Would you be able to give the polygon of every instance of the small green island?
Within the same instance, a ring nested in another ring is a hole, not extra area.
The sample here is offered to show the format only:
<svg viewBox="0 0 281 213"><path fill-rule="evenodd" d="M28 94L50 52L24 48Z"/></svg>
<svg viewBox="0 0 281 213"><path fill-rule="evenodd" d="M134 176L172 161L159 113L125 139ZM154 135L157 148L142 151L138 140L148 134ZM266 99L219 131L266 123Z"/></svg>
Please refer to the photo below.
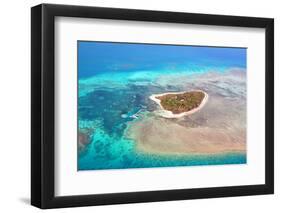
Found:
<svg viewBox="0 0 281 213"><path fill-rule="evenodd" d="M205 94L203 92L197 91L193 91L195 92L186 92L182 94L169 94L161 96L155 97L161 101L161 104L165 110L167 110L171 111L175 114L180 114L178 113L186 112L198 107L201 103L204 98Z"/></svg>
<svg viewBox="0 0 281 213"><path fill-rule="evenodd" d="M191 114L197 111L203 107L207 100L208 96L204 91L198 91L200 90L196 91L181 92L175 93L166 93L155 95L150 96L150 99L156 102L161 108L166 113L162 114L165 117L180 117L186 115Z"/></svg>

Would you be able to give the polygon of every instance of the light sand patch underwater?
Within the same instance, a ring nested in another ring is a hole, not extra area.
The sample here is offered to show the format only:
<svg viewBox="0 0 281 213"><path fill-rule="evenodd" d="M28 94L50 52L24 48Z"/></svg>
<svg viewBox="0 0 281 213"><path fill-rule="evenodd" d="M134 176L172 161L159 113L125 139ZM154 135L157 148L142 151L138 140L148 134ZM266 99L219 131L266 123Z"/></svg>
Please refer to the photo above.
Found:
<svg viewBox="0 0 281 213"><path fill-rule="evenodd" d="M128 137L129 137L137 141L137 148L141 151L162 154L216 154L226 152L232 153L233 152L245 152L246 147L245 138L245 132L242 130L230 130L215 128L205 127L187 128L175 122L159 118L148 118L134 124L128 133Z"/></svg>

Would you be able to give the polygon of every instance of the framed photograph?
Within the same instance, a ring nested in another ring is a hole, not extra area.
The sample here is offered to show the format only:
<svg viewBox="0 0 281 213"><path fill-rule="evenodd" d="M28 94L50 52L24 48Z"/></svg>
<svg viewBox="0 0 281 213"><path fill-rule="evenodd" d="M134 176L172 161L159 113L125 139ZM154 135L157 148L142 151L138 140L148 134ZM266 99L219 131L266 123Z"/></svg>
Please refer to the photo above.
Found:
<svg viewBox="0 0 281 213"><path fill-rule="evenodd" d="M31 45L32 107L31 204L40 208L51 208L143 202L267 194L273 194L274 187L274 20L269 18L246 17L108 8L43 4L31 8Z"/></svg>

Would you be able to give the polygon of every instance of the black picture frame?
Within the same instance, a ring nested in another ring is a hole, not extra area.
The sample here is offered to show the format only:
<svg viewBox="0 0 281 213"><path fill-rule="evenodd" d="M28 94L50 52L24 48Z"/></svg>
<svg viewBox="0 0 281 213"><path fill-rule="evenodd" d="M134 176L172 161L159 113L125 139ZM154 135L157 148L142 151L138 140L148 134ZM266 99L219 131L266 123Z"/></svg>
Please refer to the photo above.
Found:
<svg viewBox="0 0 281 213"><path fill-rule="evenodd" d="M114 204L165 201L174 200L236 196L268 194L274 193L274 20L270 18L264 18L233 16L200 14L157 11L106 8L98 7L74 6L46 4L42 4L31 8L31 204L42 209L51 208L69 207ZM54 195L55 183L54 157L55 113L55 87L54 82L55 74L54 61L55 57L54 50L54 21L57 16L109 19L154 22L230 26L258 28L264 28L266 33L265 64L266 105L265 152L265 184L257 185L235 186L231 186L207 188L154 191L85 195L61 196L57 197Z"/></svg>

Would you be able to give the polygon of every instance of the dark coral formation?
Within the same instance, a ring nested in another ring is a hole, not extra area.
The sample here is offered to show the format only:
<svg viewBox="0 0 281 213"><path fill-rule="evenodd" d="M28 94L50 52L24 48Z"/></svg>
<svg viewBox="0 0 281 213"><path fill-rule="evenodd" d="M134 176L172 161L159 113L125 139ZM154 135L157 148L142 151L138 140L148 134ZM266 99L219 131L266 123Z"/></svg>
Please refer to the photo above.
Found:
<svg viewBox="0 0 281 213"><path fill-rule="evenodd" d="M87 146L91 141L92 139L92 135L94 131L93 129L87 128L82 128L84 129L79 129L78 136L78 148L79 152L81 152L85 151L85 150Z"/></svg>

